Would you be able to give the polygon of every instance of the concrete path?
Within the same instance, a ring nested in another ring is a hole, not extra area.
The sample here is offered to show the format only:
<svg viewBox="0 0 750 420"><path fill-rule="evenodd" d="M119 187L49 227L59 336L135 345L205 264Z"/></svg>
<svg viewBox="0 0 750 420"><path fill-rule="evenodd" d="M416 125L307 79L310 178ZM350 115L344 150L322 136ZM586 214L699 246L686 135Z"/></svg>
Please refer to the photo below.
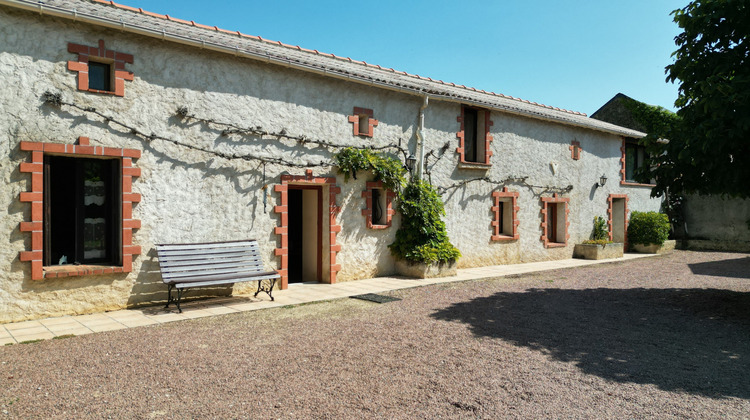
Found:
<svg viewBox="0 0 750 420"><path fill-rule="evenodd" d="M427 279L410 279L395 277L381 277L334 284L307 283L290 285L288 289L273 292L275 301L271 302L263 292L256 299L249 295L241 295L195 301L182 304L183 313L178 313L172 305L169 310L159 306L137 309L129 309L93 314L60 317L4 324L0 324L0 345L12 344L72 335L81 335L211 316L342 298L369 293L379 293L394 290L428 285L498 277L589 265L629 260L652 256L656 254L627 254L622 258L599 260L571 259L518 264L459 269L457 276Z"/></svg>

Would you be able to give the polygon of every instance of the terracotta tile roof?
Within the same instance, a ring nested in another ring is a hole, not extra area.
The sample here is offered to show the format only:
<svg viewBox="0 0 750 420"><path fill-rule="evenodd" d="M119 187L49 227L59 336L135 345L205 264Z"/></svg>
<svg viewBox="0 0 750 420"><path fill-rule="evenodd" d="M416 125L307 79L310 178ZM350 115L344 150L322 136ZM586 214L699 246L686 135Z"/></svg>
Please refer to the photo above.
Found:
<svg viewBox="0 0 750 420"><path fill-rule="evenodd" d="M586 114L541 104L510 96L446 82L368 63L300 47L216 27L185 20L103 0L0 0L0 4L78 20L187 44L226 52L357 82L402 91L435 99L471 104L496 110L632 137L642 137L644 133L585 117Z"/></svg>

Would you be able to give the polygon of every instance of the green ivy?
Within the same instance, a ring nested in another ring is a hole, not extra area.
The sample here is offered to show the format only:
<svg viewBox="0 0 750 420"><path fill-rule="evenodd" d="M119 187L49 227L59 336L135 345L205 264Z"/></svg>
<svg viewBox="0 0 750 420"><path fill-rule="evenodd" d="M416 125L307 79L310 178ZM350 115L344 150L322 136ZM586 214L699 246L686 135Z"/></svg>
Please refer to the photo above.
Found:
<svg viewBox="0 0 750 420"><path fill-rule="evenodd" d="M451 244L447 235L445 224L441 219L445 212L442 200L436 190L426 182L419 180L412 180L404 189L400 196L397 207L402 216L401 225L396 233L395 241L389 247L396 258L411 262L424 263L439 263L454 262L461 256L460 251Z"/></svg>
<svg viewBox="0 0 750 420"><path fill-rule="evenodd" d="M348 181L351 175L355 180L357 171L363 171L370 170L374 173L376 181L382 181L385 188L395 192L398 192L406 181L405 174L406 172L401 161L395 158L383 156L375 152L364 149L344 148L334 156L334 163L338 168L339 173L345 174L345 180Z"/></svg>
<svg viewBox="0 0 750 420"><path fill-rule="evenodd" d="M627 231L628 239L630 244L640 244L647 245L651 244L662 245L667 239L669 234L670 228L669 218L666 214L654 212L642 212L634 211L631 215Z"/></svg>
<svg viewBox="0 0 750 420"><path fill-rule="evenodd" d="M594 227L591 236L591 240L609 240L609 234L606 220L603 217L597 216L594 219Z"/></svg>

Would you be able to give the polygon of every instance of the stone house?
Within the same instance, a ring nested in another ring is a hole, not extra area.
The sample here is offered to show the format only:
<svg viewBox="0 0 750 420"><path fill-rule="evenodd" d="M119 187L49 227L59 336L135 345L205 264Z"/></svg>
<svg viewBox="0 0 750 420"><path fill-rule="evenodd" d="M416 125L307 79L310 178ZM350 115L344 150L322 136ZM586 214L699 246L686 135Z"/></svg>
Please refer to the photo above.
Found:
<svg viewBox="0 0 750 420"><path fill-rule="evenodd" d="M674 226L674 236L681 240L681 247L697 250L712 250L750 252L750 199L731 198L711 195L699 195L691 194L682 198L681 214L682 226ZM633 116L632 112L625 106L625 101L637 101L619 92L591 116L592 118L640 131L646 130ZM625 159L630 159L629 167L638 167L645 148L637 144L637 138L627 139L628 148Z"/></svg>
<svg viewBox="0 0 750 420"><path fill-rule="evenodd" d="M209 26L99 0L0 0L0 73L4 87L0 93L0 174L4 183L0 199L0 322L115 309L165 300L167 288L162 284L154 244L259 239L266 265L281 273L281 289L296 281L341 282L396 273L389 246L401 221L390 194L366 172L347 182L330 161L343 146L374 147L394 157L425 156L417 170L441 192L447 213L445 220L449 236L462 253L459 268L571 258L574 244L589 238L595 215L608 218L612 238L622 242L630 210L659 210L659 201L649 197L650 187L623 182L625 140L642 136L638 131L595 120L578 113ZM253 285L237 284L234 292L248 291Z"/></svg>

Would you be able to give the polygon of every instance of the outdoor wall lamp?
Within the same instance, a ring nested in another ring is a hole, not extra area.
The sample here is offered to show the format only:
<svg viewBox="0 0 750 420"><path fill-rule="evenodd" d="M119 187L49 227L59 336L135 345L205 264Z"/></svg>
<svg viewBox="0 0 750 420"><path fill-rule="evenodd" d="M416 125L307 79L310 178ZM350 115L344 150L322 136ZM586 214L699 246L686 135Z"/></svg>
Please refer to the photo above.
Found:
<svg viewBox="0 0 750 420"><path fill-rule="evenodd" d="M413 156L415 155L410 154L406 159L405 167L409 172L411 175L415 167L416 161L417 159Z"/></svg>
<svg viewBox="0 0 750 420"><path fill-rule="evenodd" d="M595 183L595 188L597 188L605 186L607 179L606 175L603 174L600 178L599 183Z"/></svg>

